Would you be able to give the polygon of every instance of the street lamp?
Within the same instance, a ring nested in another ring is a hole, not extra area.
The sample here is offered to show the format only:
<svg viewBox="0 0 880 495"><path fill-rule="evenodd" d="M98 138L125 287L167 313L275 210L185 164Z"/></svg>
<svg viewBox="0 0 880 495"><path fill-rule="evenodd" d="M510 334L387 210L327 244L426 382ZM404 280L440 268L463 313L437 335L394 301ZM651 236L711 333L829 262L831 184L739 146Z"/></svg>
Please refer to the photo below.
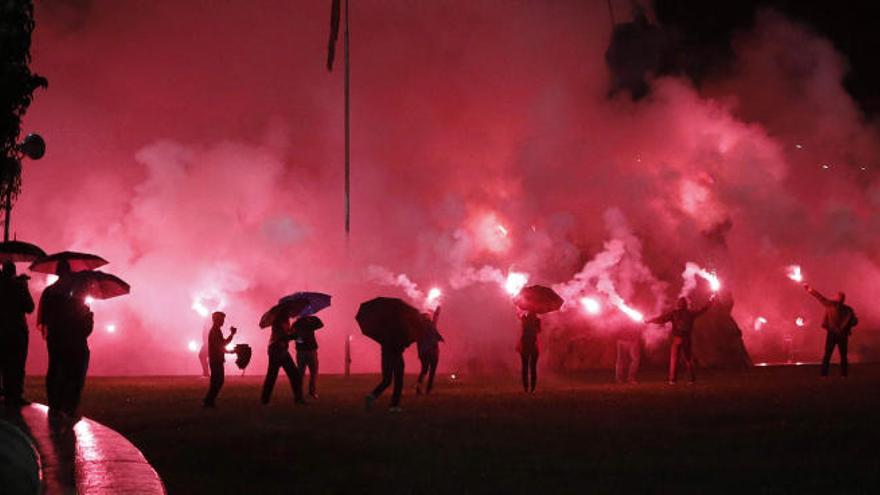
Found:
<svg viewBox="0 0 880 495"><path fill-rule="evenodd" d="M20 171L20 163L22 158L27 157L33 160L38 160L44 156L46 147L44 139L38 134L34 133L29 133L22 142L18 144L12 150L13 159L18 163ZM5 210L4 241L9 241L9 234L12 204L12 187L7 190L4 206Z"/></svg>

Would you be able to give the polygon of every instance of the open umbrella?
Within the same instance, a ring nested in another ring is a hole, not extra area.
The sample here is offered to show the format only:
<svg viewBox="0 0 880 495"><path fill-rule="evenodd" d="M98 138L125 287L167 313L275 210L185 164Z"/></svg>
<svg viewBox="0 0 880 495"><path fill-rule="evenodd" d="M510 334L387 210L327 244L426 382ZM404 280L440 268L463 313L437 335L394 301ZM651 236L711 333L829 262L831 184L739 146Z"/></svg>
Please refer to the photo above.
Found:
<svg viewBox="0 0 880 495"><path fill-rule="evenodd" d="M236 355L235 365L243 372L248 365L251 359L252 355L252 351L251 347L247 344L236 344L233 351Z"/></svg>
<svg viewBox="0 0 880 495"><path fill-rule="evenodd" d="M10 261L15 263L20 262L32 262L38 259L45 257L46 253L36 245L20 241L14 240L0 243L0 262L5 262Z"/></svg>
<svg viewBox="0 0 880 495"><path fill-rule="evenodd" d="M30 266L30 270L38 273L57 274L58 264L61 260L66 260L70 267L71 271L77 272L87 270L91 270L109 264L106 260L96 255L69 251L64 251L43 257L33 262Z"/></svg>
<svg viewBox="0 0 880 495"><path fill-rule="evenodd" d="M125 295L130 293L130 285L114 275L100 271L87 270L74 273L70 275L69 282L74 289L73 290L77 293L92 297L94 299L103 300Z"/></svg>
<svg viewBox="0 0 880 495"><path fill-rule="evenodd" d="M261 318L259 324L260 328L266 328L271 326L281 311L285 311L294 316L300 313L302 310L308 306L308 301L303 299L291 301L283 301L278 303L264 313Z"/></svg>
<svg viewBox="0 0 880 495"><path fill-rule="evenodd" d="M323 309L328 308L331 304L331 296L327 294L315 292L297 292L279 299L279 303L285 303L298 304L304 301L308 304L295 315L300 317L312 315Z"/></svg>
<svg viewBox="0 0 880 495"><path fill-rule="evenodd" d="M405 348L420 337L426 329L429 322L418 310L400 299L383 297L378 297L361 304L356 319L363 334L383 345L394 346Z"/></svg>
<svg viewBox="0 0 880 495"><path fill-rule="evenodd" d="M563 299L554 291L547 287L538 285L534 285L523 288L517 295L514 301L517 307L523 310L541 314L559 310L563 303Z"/></svg>

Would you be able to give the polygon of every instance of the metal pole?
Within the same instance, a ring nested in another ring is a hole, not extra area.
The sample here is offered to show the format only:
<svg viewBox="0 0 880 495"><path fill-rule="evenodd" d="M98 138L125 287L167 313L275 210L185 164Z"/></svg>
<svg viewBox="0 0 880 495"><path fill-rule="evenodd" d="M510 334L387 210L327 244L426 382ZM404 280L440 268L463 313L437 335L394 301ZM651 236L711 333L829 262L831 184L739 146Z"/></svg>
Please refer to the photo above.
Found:
<svg viewBox="0 0 880 495"><path fill-rule="evenodd" d="M4 209L5 209L4 238L4 242L9 241L9 236L11 216L12 203L11 198L11 190L8 190L6 195Z"/></svg>
<svg viewBox="0 0 880 495"><path fill-rule="evenodd" d="M350 376L351 359L351 350L350 348L351 336L347 334L345 342L345 351L344 374L345 378Z"/></svg>
<svg viewBox="0 0 880 495"><path fill-rule="evenodd" d="M344 87L345 95L344 99L345 113L344 121L345 171L345 227L346 241L348 241L350 234L350 46L349 42L350 38L349 27L349 0L345 0L345 20L344 43L345 74L344 81Z"/></svg>

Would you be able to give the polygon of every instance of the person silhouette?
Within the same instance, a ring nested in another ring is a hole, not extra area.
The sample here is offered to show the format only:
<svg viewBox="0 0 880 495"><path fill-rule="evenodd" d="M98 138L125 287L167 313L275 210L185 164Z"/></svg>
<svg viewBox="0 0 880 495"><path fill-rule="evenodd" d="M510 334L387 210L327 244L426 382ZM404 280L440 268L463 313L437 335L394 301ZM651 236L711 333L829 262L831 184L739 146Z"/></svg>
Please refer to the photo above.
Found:
<svg viewBox="0 0 880 495"><path fill-rule="evenodd" d="M668 322L672 323L671 341L668 380L668 384L675 384L677 380L678 361L682 358L689 375L689 384L696 381L692 348L692 334L694 322L697 317L703 314L714 304L715 298L714 293L706 305L698 310L691 310L688 301L685 297L679 297L676 308L647 321L645 323L664 324Z"/></svg>
<svg viewBox="0 0 880 495"><path fill-rule="evenodd" d="M539 355L539 349L538 334L542 331L541 321L535 312L529 311L524 314L520 317L521 322L522 332L517 345L517 351L520 355L521 359L521 370L523 390L527 393L535 393L537 381L537 363Z"/></svg>
<svg viewBox="0 0 880 495"><path fill-rule="evenodd" d="M275 383L280 369L283 369L288 378L294 395L295 404L305 404L303 397L302 375L289 352L289 341L297 337L292 331L290 320L292 315L289 310L280 307L272 323L269 343L267 351L269 359L267 373L262 387L261 402L265 405L269 404Z"/></svg>
<svg viewBox="0 0 880 495"><path fill-rule="evenodd" d="M848 340L853 328L858 324L858 320L853 309L845 303L846 296L844 292L839 292L836 299L828 299L807 284L804 285L805 290L816 298L826 308L822 326L826 331L826 340L820 373L822 377L827 377L834 348L837 347L840 358L840 364L841 376L848 377Z"/></svg>
<svg viewBox="0 0 880 495"><path fill-rule="evenodd" d="M222 327L225 322L225 313L217 311L212 314L212 325L208 333L208 346L210 377L209 389L203 401L203 407L210 408L216 407L216 399L225 381L225 354L233 351L226 351L226 346L231 342L237 332L235 327L230 327L230 333L228 337L224 337L222 333Z"/></svg>
<svg viewBox="0 0 880 495"><path fill-rule="evenodd" d="M0 382L4 387L5 403L7 407L20 407L29 403L23 396L24 380L29 338L26 315L34 311L34 302L29 291L27 283L28 277L24 275L17 276L15 264L10 261L4 261L0 275Z"/></svg>

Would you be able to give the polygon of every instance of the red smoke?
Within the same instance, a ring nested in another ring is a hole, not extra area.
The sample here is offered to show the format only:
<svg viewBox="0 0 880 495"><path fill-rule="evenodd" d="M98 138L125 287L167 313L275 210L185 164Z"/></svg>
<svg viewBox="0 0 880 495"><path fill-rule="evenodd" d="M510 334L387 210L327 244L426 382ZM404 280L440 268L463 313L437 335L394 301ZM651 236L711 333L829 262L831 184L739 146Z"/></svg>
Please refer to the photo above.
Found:
<svg viewBox="0 0 880 495"><path fill-rule="evenodd" d="M575 301L608 293L575 278L596 255L619 249L619 261L600 270L625 300L651 317L680 292L686 261L716 272L736 300L734 314L757 361L782 359L783 334L793 331L795 318L807 314L805 360L817 358L820 307L785 275L788 265L801 264L809 282L823 292L846 291L861 320L853 352L868 356L868 336L880 317L872 303L880 289L877 248L880 232L877 128L863 117L841 85L846 62L810 30L772 13L761 13L754 31L739 36L735 70L697 90L684 78L655 79L651 96L637 104L623 97L608 100L604 54L610 34L605 2L377 2L352 8L352 238L347 248L342 234L342 70L325 71L329 2L102 1L38 4L33 69L49 78L49 89L37 94L24 127L44 134L50 147L44 160L25 164L22 195L12 215L17 237L53 250L94 251L112 262L107 269L132 283L131 296L94 304L98 324L92 340L94 373L192 373L199 367L187 343L200 339L204 318L192 307L197 298L222 306L243 341L256 348L251 373L262 373L267 333L256 328L259 315L281 296L300 289L333 293L335 305L321 314L327 326L319 334L324 370L341 371L344 336L353 332L354 371L374 370L378 357L376 346L359 335L353 317L359 302L380 294L406 297L405 291L377 280L375 267L407 276L424 297L434 285L443 291L444 370L482 369L513 364L517 327L508 296L494 281L512 271L529 274L529 283L569 286ZM29 371L45 371L44 345L34 338ZM549 331L580 319L565 311L551 318ZM758 315L768 320L758 336L752 326ZM608 324L621 315L605 310Z"/></svg>

